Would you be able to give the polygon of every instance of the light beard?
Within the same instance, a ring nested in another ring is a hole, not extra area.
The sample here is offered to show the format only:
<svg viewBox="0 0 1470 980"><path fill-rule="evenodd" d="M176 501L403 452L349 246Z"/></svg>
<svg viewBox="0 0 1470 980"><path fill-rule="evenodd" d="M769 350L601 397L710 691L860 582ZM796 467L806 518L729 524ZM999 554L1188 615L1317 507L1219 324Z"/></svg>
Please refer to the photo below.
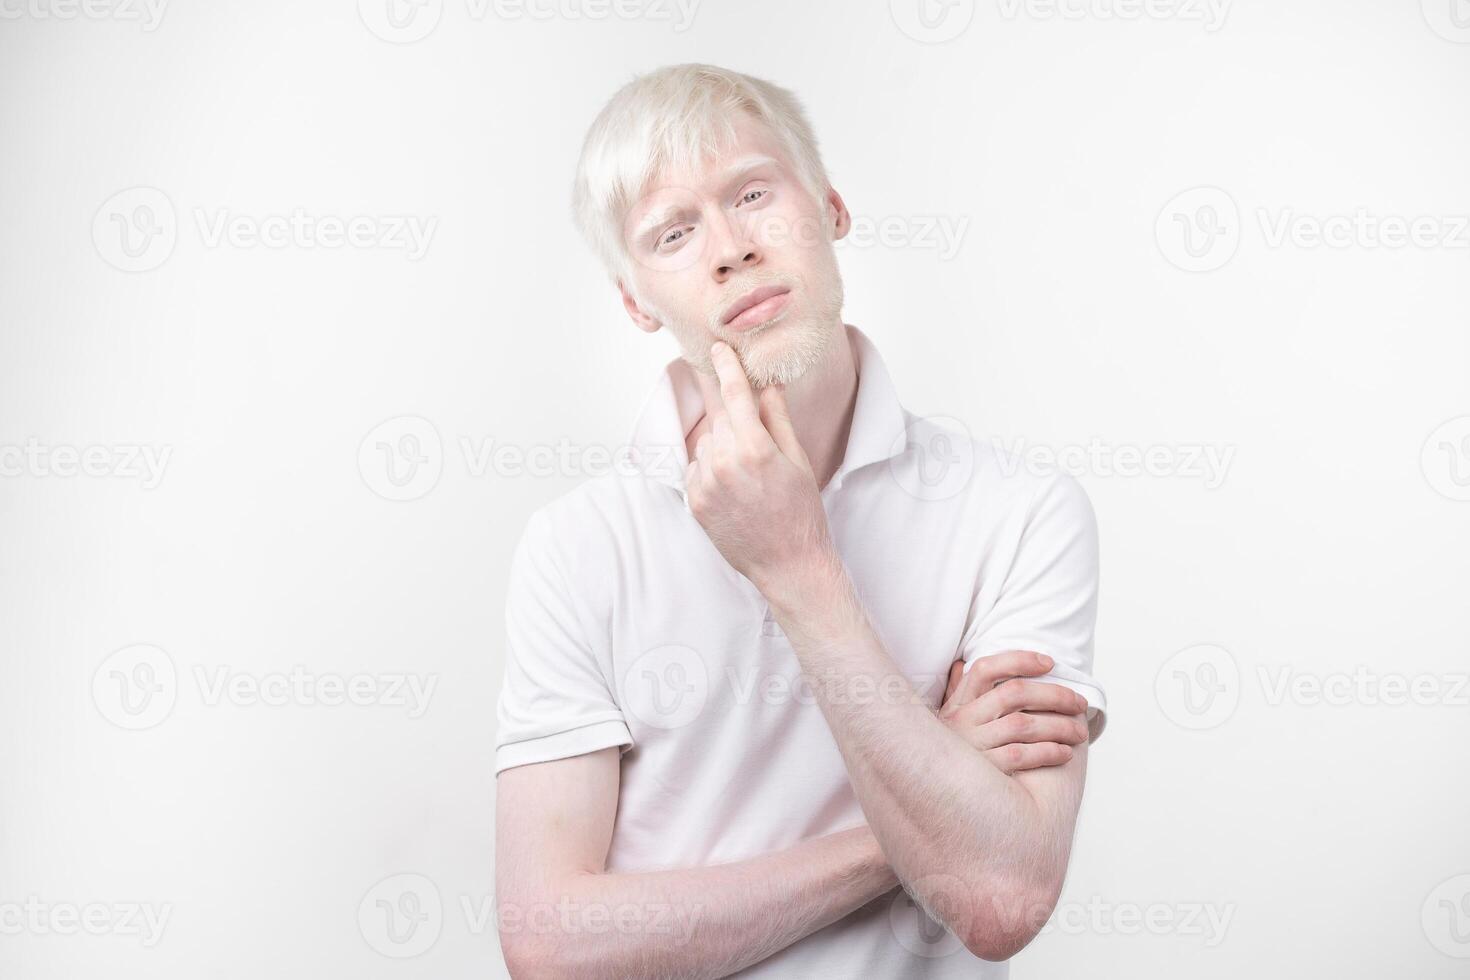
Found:
<svg viewBox="0 0 1470 980"><path fill-rule="evenodd" d="M788 309L775 319L741 332L726 331L717 321L701 324L682 321L645 306L648 312L670 327L680 344L683 358L696 371L711 377L716 375L708 348L715 339L724 340L737 354L752 387L758 389L775 384L788 385L802 377L818 363L830 348L836 331L842 329L841 316L845 290L835 262L816 281L818 290L804 289L805 281L796 279L792 290L795 309ZM756 286L770 284L793 284L774 279L769 282L755 282Z"/></svg>

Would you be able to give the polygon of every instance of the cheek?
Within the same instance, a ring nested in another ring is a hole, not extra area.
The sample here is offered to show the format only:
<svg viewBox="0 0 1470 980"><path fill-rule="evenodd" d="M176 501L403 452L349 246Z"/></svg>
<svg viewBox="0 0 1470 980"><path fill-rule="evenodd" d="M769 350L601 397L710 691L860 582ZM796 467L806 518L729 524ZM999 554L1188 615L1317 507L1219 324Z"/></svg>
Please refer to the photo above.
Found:
<svg viewBox="0 0 1470 980"><path fill-rule="evenodd" d="M786 257L792 262L805 264L811 261L806 257L815 248L823 247L827 241L822 217L818 212L806 211L789 212L769 211L761 217L757 231L757 239L770 254Z"/></svg>

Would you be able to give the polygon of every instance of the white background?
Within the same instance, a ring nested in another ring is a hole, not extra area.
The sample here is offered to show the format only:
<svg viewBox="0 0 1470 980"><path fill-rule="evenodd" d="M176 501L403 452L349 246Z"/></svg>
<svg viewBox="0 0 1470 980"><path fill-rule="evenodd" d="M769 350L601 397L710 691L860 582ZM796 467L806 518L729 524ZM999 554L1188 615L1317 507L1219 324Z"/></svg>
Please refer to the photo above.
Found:
<svg viewBox="0 0 1470 980"><path fill-rule="evenodd" d="M839 245L851 321L876 340L911 411L952 416L1015 449L1167 447L1173 468L1133 477L1089 461L1080 475L1099 516L1104 560L1096 661L1112 712L1093 755L1075 854L1059 917L1013 964L1014 977L1453 977L1470 966L1470 703L1470 534L1470 230L1469 28L1457 29L1451 0L1242 0L1229 4L1072 0L1063 15L1039 0L958 0L926 31L912 2L715 2L622 16L603 8L430 0L398 31L380 1L211 3L71 9L58 0L0 3L0 496L0 973L8 977L487 977L503 973L491 916L494 714L503 653L502 599L510 550L531 510L580 482L576 464L539 476L478 455L496 447L619 447L673 343L635 331L570 223L569 188L582 133L604 100L634 73L675 61L711 61L788 85L808 104L832 179L862 227L889 221L887 241ZM428 704L328 704L292 691L278 705L216 687L289 675L355 680L386 703L396 676L434 683ZM212 233L222 216L244 230L295 211L314 222L368 218L369 244L330 246L306 232L270 247ZM441 901L407 944L384 936L379 899L415 892ZM418 480L395 488L380 448L420 435ZM1422 243L1392 246L1352 217L1428 222ZM400 247L390 217L434 223L422 256ZM1187 446L1232 454L1215 481L1186 465ZM160 938L126 917L128 902L169 914ZM92 451L91 475L67 468L67 450ZM129 456L168 453L157 479ZM1418 677L1424 704L1388 703ZM100 935L66 924L91 906ZM955 249L924 230L964 227ZM1313 245L1313 225L1346 233Z"/></svg>

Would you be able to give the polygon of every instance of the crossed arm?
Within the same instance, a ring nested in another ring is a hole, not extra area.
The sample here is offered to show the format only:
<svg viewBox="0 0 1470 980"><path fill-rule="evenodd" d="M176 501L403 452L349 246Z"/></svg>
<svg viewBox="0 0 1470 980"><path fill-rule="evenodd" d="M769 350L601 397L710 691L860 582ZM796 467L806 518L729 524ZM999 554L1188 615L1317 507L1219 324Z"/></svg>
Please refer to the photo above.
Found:
<svg viewBox="0 0 1470 980"><path fill-rule="evenodd" d="M865 826L805 841L787 850L725 865L640 873L608 873L606 863L617 806L620 768L619 750L615 747L570 758L507 769L497 779L497 903L502 951L514 977L723 977L757 963L897 887L899 880L873 832ZM979 658L964 674L956 662L937 721L970 753L1021 779L1076 760L1087 735L1081 717L1046 711L1063 689L1025 680L1048 669L1034 654L1017 652Z"/></svg>

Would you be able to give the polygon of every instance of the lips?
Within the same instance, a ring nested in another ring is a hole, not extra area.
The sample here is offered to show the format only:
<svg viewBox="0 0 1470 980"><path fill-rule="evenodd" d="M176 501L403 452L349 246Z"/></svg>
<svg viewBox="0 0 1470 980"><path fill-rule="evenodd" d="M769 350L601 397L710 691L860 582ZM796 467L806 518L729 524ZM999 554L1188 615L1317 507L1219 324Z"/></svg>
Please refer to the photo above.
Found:
<svg viewBox="0 0 1470 980"><path fill-rule="evenodd" d="M739 299L726 310L722 323L727 326L735 326L738 318L751 309L761 306L779 296L789 294L789 288L782 286L765 286L754 290ZM784 305L784 300L777 303L771 303L771 307L778 308Z"/></svg>

